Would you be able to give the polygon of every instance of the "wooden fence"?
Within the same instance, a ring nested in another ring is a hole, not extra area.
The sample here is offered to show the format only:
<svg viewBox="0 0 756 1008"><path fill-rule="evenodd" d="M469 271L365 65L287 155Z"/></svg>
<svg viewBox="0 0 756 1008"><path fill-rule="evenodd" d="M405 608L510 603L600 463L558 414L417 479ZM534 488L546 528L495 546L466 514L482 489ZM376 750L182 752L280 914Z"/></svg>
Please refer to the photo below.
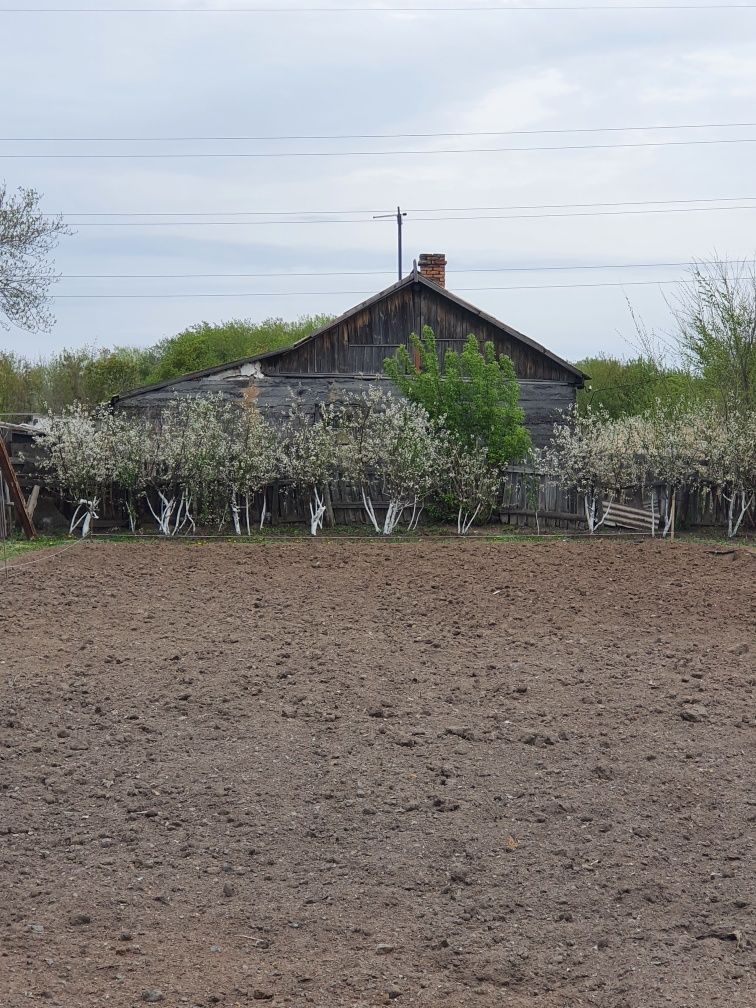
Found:
<svg viewBox="0 0 756 1008"><path fill-rule="evenodd" d="M524 466L512 466L505 472L500 495L491 518L504 524L536 529L548 528L583 529L586 523L582 496L576 490L562 488L555 481ZM720 528L727 526L727 502L709 493L683 487L677 490L676 528ZM268 523L275 526L307 523L309 519L309 497L282 480L269 487L266 496ZM11 435L9 425L5 425L6 440L23 489L29 497L35 485L42 482L38 465L39 458L32 434L18 426ZM367 519L359 490L343 480L331 480L326 489L326 504L336 525L365 524ZM65 519L72 511L54 492L45 489L43 484L36 519L38 526L51 530L68 527ZM127 527L126 515L116 492L107 492L101 502L100 517L94 525L99 530ZM626 495L618 505L648 512L650 529L651 493L656 493L655 513L659 511L658 503L665 491L661 485ZM379 521L387 505L379 485L370 486L370 493ZM4 507L0 497L0 534L8 534L13 524L12 509ZM742 525L742 533L753 532L755 515L753 509ZM143 527L149 528L153 521L145 506ZM258 501L251 517L259 523L260 505ZM614 522L619 527L637 528L637 520L624 526ZM435 516L426 511L426 518Z"/></svg>

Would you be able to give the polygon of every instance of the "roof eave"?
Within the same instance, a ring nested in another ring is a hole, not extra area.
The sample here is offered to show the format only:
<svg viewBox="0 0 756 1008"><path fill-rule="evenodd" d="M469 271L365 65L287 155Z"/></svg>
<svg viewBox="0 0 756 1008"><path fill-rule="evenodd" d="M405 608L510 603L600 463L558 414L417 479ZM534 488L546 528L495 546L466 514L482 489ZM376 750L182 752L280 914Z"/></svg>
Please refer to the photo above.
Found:
<svg viewBox="0 0 756 1008"><path fill-rule="evenodd" d="M580 381L580 388L589 376L576 367L552 352L534 340L505 323L479 308L423 275L418 273L416 277L417 281L455 302L469 311L524 343L575 375Z"/></svg>

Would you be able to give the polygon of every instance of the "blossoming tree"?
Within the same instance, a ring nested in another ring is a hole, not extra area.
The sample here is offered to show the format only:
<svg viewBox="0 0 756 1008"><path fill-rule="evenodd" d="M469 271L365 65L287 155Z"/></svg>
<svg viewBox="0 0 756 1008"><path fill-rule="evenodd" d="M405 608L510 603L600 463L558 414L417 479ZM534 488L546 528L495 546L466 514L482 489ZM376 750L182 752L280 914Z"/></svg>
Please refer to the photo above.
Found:
<svg viewBox="0 0 756 1008"><path fill-rule="evenodd" d="M362 396L349 399L342 408L340 418L342 464L348 479L360 489L365 511L376 532L387 535L395 531L405 511L411 507L408 532L417 526L426 499L437 484L441 463L437 436L438 430L423 407L373 388ZM379 523L370 491L371 483L380 485L382 495L388 502L383 522Z"/></svg>
<svg viewBox="0 0 756 1008"><path fill-rule="evenodd" d="M291 412L282 434L281 461L281 476L308 495L310 533L314 536L322 529L326 512L326 487L336 474L339 456L336 434L333 423L334 413L326 407L314 421L295 406Z"/></svg>
<svg viewBox="0 0 756 1008"><path fill-rule="evenodd" d="M450 435L439 440L440 464L438 477L439 491L457 510L457 534L466 535L480 514L487 514L492 507L501 487L501 469L490 462L485 446L471 447Z"/></svg>
<svg viewBox="0 0 756 1008"><path fill-rule="evenodd" d="M91 531L93 520L98 517L97 512L103 489L113 481L114 474L107 427L104 422L108 412L103 408L92 410L77 403L67 408L60 415L49 414L40 426L39 442L44 452L43 469L48 472L61 493L76 506L69 527L69 535L80 528L82 537L86 537Z"/></svg>
<svg viewBox="0 0 756 1008"><path fill-rule="evenodd" d="M638 427L620 420L612 420L602 410L583 414L573 411L565 424L556 425L551 443L535 455L539 467L563 486L577 489L583 496L585 517L590 534L594 534L607 518L609 504L627 490L637 485L640 480Z"/></svg>
<svg viewBox="0 0 756 1008"><path fill-rule="evenodd" d="M247 536L251 534L250 511L256 495L261 497L260 529L264 527L267 511L266 487L277 478L283 467L282 446L279 438L269 423L263 420L256 409L243 404L229 420L229 450L225 466L224 481L228 486L234 530L238 536L242 533L242 510L244 515L244 526Z"/></svg>

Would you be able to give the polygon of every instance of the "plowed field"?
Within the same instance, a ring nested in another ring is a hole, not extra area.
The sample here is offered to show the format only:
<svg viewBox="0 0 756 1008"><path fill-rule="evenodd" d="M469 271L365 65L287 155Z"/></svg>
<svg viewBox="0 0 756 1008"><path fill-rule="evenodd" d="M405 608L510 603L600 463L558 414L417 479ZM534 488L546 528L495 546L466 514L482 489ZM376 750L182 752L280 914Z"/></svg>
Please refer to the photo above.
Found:
<svg viewBox="0 0 756 1008"><path fill-rule="evenodd" d="M84 544L57 557L23 556L1 584L0 637L0 1003L4 1008L166 1005L458 1006L552 1008L746 1007L756 1003L753 832L756 560L750 552L679 543L524 543Z"/></svg>

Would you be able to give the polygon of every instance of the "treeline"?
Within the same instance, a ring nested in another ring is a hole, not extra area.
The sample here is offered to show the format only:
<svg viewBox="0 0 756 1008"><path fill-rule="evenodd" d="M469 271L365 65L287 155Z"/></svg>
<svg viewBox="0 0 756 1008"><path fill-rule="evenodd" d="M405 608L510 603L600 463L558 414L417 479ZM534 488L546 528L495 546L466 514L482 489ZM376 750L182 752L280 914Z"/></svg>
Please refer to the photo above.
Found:
<svg viewBox="0 0 756 1008"><path fill-rule="evenodd" d="M0 414L58 412L75 402L93 406L131 389L295 343L328 320L317 316L286 322L277 318L258 323L240 320L214 325L204 322L148 348L125 347L64 350L44 360L34 362L0 349ZM707 382L685 370L665 367L643 356L626 361L609 355L578 360L577 364L592 380L577 394L580 410L599 409L612 418L637 415L658 402L671 406L709 400L715 396Z"/></svg>
<svg viewBox="0 0 756 1008"><path fill-rule="evenodd" d="M287 346L305 337L329 321L329 316L312 315L291 321L275 318L262 321L234 320L217 324L201 322L148 348L120 347L109 349L82 348L62 351L46 359L34 361L0 349L0 414L42 413L50 410L57 412L76 402L91 406L108 400L113 396L140 386Z"/></svg>
<svg viewBox="0 0 756 1008"><path fill-rule="evenodd" d="M635 329L635 357L625 360L603 354L576 362L591 378L577 396L581 413L598 410L613 419L639 415L652 408L685 408L709 401L725 412L732 407L749 410L756 408L756 264L716 261L696 265L670 305L672 325L663 333L649 332L631 310ZM0 350L0 413L58 412L76 402L92 406L135 387L290 345L329 321L328 316L305 316L292 322L272 318L259 323L237 320L216 324L202 322L149 348L118 347L112 350L66 350L44 361L34 362Z"/></svg>
<svg viewBox="0 0 756 1008"><path fill-rule="evenodd" d="M638 415L661 404L666 407L685 406L718 398L718 390L713 384L691 370L666 366L649 357L641 355L625 360L613 356L601 355L580 360L575 365L591 377L585 388L578 392L578 407L582 414L598 410L612 419Z"/></svg>

